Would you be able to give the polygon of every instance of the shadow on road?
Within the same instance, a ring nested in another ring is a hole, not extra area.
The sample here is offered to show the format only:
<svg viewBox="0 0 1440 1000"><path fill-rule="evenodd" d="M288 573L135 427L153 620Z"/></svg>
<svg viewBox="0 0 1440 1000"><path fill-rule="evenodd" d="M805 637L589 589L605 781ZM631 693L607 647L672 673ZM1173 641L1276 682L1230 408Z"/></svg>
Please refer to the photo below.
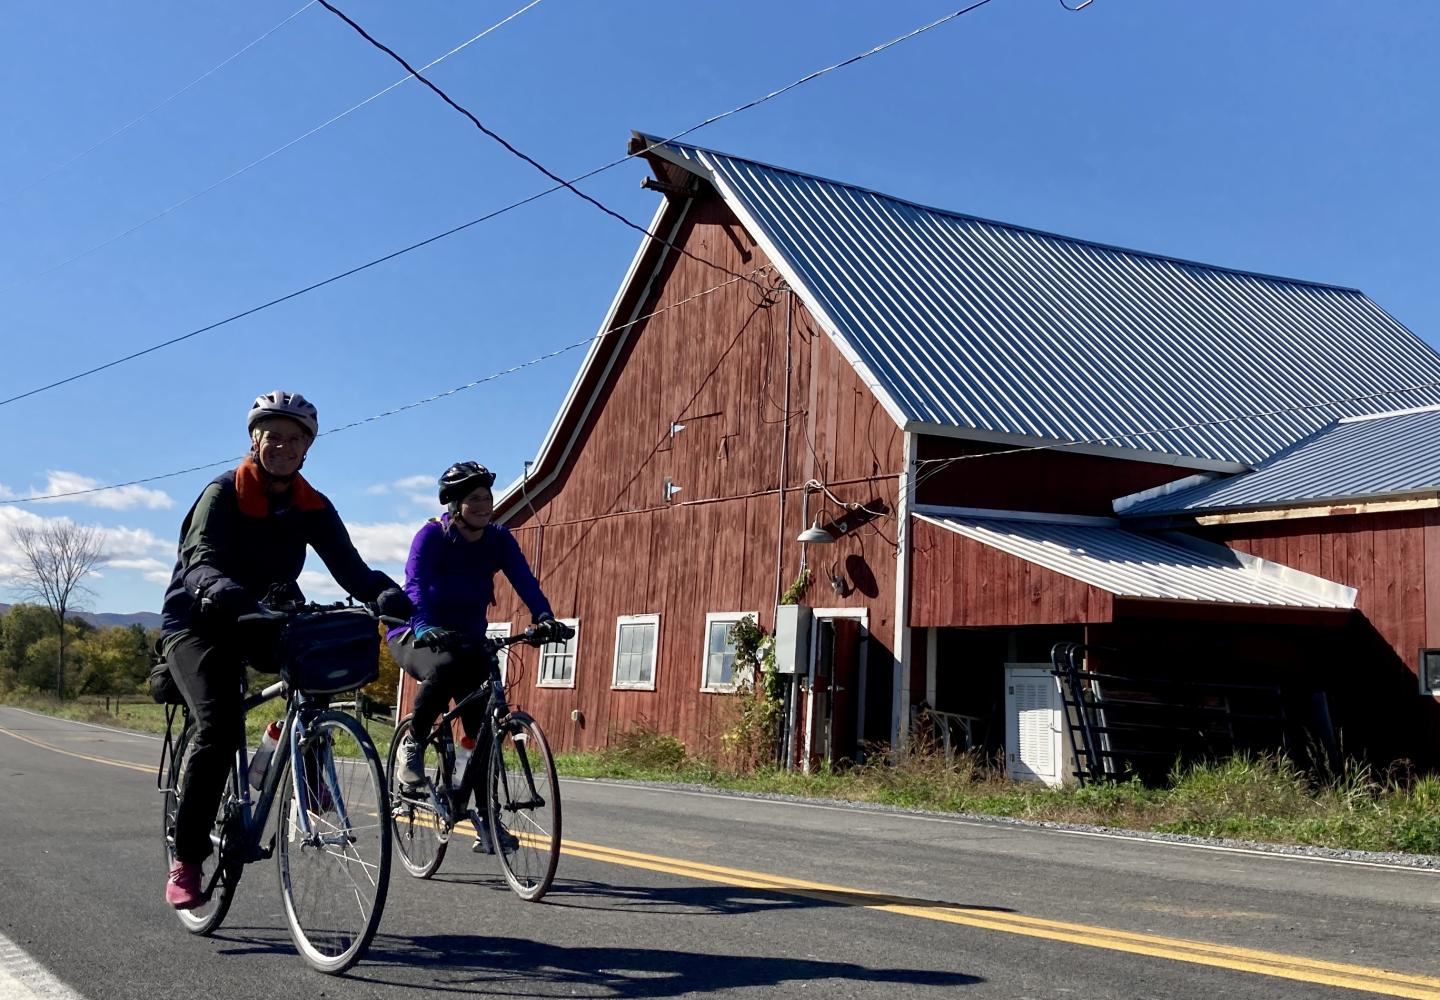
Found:
<svg viewBox="0 0 1440 1000"><path fill-rule="evenodd" d="M962 911L1013 912L1010 908L974 905L859 891L755 888L720 886L665 887L609 884L578 880L557 880L545 899L547 905L584 909L618 910L631 912L723 915L833 906L878 906L893 905Z"/></svg>
<svg viewBox="0 0 1440 1000"><path fill-rule="evenodd" d="M365 961L350 971L348 978L427 992L646 997L667 997L707 991L832 979L853 983L878 983L944 987L971 985L982 981L978 976L929 970L872 968L852 963L793 958L686 953L656 948L564 947L517 938L452 935L417 936L409 939L381 934L375 940ZM392 963L397 975L386 975L381 966ZM426 970L423 978L413 975L417 966Z"/></svg>

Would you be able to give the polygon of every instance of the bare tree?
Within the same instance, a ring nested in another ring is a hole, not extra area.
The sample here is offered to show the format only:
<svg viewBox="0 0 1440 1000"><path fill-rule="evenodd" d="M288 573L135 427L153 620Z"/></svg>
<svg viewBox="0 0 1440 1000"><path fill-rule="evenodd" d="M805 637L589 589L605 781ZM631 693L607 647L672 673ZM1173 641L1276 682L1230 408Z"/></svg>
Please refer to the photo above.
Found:
<svg viewBox="0 0 1440 1000"><path fill-rule="evenodd" d="M11 534L24 559L17 589L23 597L45 605L55 618L59 635L56 676L56 697L63 700L65 659L65 618L78 596L91 592L81 583L103 556L103 534L97 526L76 524L65 520L45 521L41 526L16 526Z"/></svg>

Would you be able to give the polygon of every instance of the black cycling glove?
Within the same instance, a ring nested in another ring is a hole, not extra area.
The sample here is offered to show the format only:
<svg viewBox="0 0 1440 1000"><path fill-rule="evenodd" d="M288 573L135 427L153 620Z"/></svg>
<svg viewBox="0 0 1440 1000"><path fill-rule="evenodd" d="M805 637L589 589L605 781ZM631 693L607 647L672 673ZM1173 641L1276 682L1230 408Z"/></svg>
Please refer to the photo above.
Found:
<svg viewBox="0 0 1440 1000"><path fill-rule="evenodd" d="M414 605L404 591L397 587L391 587L380 592L375 599L376 608L380 615L408 621L415 613Z"/></svg>

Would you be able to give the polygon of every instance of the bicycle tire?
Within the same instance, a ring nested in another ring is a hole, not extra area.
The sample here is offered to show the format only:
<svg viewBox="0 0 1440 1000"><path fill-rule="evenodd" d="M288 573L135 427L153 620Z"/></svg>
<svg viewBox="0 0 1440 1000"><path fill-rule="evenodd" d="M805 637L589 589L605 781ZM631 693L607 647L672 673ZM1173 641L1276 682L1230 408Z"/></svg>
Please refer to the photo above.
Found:
<svg viewBox="0 0 1440 1000"><path fill-rule="evenodd" d="M407 716L398 725L392 738L387 765L387 775L391 806L391 837L403 867L413 878L428 879L438 870L444 858L448 844L448 835L426 791L424 797L412 791L408 793L398 779L399 758L405 742L413 738L413 716ZM439 754L432 744L425 749L424 772L435 788L441 789L443 769Z"/></svg>
<svg viewBox="0 0 1440 1000"><path fill-rule="evenodd" d="M552 754L542 730L531 716L517 711L497 724L487 779L487 821L504 878L514 892L526 901L539 901L552 885L562 844L562 818L560 793ZM515 839L512 845L505 844L507 831Z"/></svg>
<svg viewBox="0 0 1440 1000"><path fill-rule="evenodd" d="M388 798L379 756L368 734L351 715L337 710L323 710L308 723L298 760L288 751L283 765L289 773L288 794L282 795L276 829L278 872L287 925L300 954L313 969L330 975L345 971L365 954L378 926L387 894L391 847ZM302 792L313 831L307 837L299 820Z"/></svg>
<svg viewBox="0 0 1440 1000"><path fill-rule="evenodd" d="M219 928L230 908L235 887L239 880L244 865L232 863L223 871L208 900L198 908L174 911L182 926L193 935L209 936ZM184 760L195 731L195 724L188 719L170 757L162 800L162 828L167 873L174 863L175 818L179 800L179 781ZM221 798L213 826L224 835L229 804L235 798L234 779L232 775ZM214 864L226 864L222 852L218 852Z"/></svg>

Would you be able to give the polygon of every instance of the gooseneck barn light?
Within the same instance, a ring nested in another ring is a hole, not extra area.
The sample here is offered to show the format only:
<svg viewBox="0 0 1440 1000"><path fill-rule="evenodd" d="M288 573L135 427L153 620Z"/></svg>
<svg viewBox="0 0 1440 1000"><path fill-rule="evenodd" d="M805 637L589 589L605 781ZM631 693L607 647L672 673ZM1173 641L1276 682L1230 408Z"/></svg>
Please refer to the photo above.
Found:
<svg viewBox="0 0 1440 1000"><path fill-rule="evenodd" d="M833 544L836 539L830 532L821 527L821 517L817 514L810 527L804 530L797 536L796 541L804 545L819 544Z"/></svg>

